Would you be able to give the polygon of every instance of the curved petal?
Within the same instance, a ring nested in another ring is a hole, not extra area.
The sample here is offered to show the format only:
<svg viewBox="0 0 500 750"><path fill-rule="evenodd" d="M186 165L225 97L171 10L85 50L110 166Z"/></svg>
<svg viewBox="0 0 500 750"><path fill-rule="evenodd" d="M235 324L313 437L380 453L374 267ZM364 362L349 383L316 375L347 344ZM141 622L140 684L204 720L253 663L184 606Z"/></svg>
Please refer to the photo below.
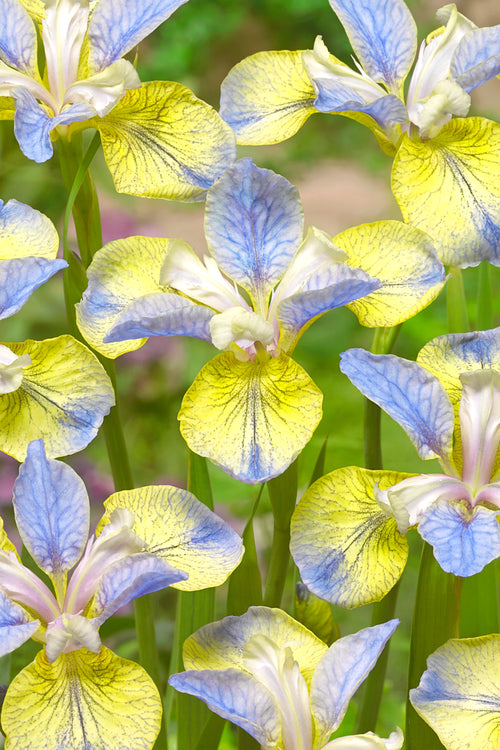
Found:
<svg viewBox="0 0 500 750"><path fill-rule="evenodd" d="M377 82L383 83L394 93L398 93L415 57L417 41L417 32L416 25L406 5L403 0L329 0L331 6L343 24L355 52L368 75Z"/></svg>
<svg viewBox="0 0 500 750"><path fill-rule="evenodd" d="M415 226L430 235L442 262L462 268L476 265L483 259L500 266L500 125L482 118L470 117L465 119L456 118L443 128L437 136L429 141L412 140L405 134L395 159L392 174L392 190L401 210L404 221Z"/></svg>
<svg viewBox="0 0 500 750"><path fill-rule="evenodd" d="M379 405L404 429L416 447L421 457L425 459L439 457L446 459L451 453L454 422L454 413L449 397L437 377L431 374L419 364L391 355L375 355L361 349L351 349L341 354L340 369L365 396Z"/></svg>
<svg viewBox="0 0 500 750"><path fill-rule="evenodd" d="M52 221L45 215L29 206L14 199L5 202L0 201L0 261L23 258L36 257L51 259L56 257L59 244L58 233Z"/></svg>
<svg viewBox="0 0 500 750"><path fill-rule="evenodd" d="M361 324L371 327L382 326L395 326L415 315L433 301L442 289L445 281L444 267L437 257L434 246L428 236L413 227L398 221L381 221L350 228L332 238L334 243L346 253L350 265L363 270L380 281L383 285L371 294L348 304L349 308L355 313Z"/></svg>
<svg viewBox="0 0 500 750"><path fill-rule="evenodd" d="M165 560L157 556L146 553L137 553L122 559L107 568L98 583L95 595L87 616L96 618L98 627L121 607L141 596L158 591L187 578L187 574L174 568Z"/></svg>
<svg viewBox="0 0 500 750"><path fill-rule="evenodd" d="M448 750L462 750L467 747L479 747L483 750L496 750L500 743L500 634L460 640L450 640L428 657L426 670L418 687L410 691L410 700L417 712L435 731Z"/></svg>
<svg viewBox="0 0 500 750"><path fill-rule="evenodd" d="M425 513L418 526L419 533L433 548L436 559L444 571L462 577L470 576L480 572L488 563L500 556L500 524L498 520L500 511L494 512L482 506L477 506L472 510L467 504L445 500L440 500L432 505Z"/></svg>
<svg viewBox="0 0 500 750"><path fill-rule="evenodd" d="M215 314L213 310L190 300L178 294L160 292L142 297L131 302L115 319L114 323L104 338L105 344L152 336L189 336L212 342L212 337L210 331L210 321Z"/></svg>
<svg viewBox="0 0 500 750"><path fill-rule="evenodd" d="M279 648L289 646L304 678L309 686L316 666L327 650L327 646L310 631L282 610L259 606L252 606L242 616L228 616L219 621L205 625L185 640L183 650L183 658L186 668L192 670L225 670L233 668L243 671L245 644L254 636L263 636L271 641Z"/></svg>
<svg viewBox="0 0 500 750"><path fill-rule="evenodd" d="M229 668L221 671L208 670L200 671L188 671L172 675L169 679L169 684L177 690L197 697L206 703L209 708L220 716L242 728L258 741L263 748L276 748L281 738L281 724L279 710L270 692L250 675L244 672Z"/></svg>
<svg viewBox="0 0 500 750"><path fill-rule="evenodd" d="M86 347L70 336L62 336L40 342L29 340L23 343L7 345L17 355L29 354L32 363L25 368L23 382L17 390L0 396L0 448L19 460L24 459L29 441L44 438L46 451L49 457L64 456L81 450L95 437L104 417L114 403L114 392L109 378L97 359Z"/></svg>
<svg viewBox="0 0 500 750"><path fill-rule="evenodd" d="M297 190L283 177L267 169L257 168L248 157L233 164L207 193L205 219L205 232L209 250L222 271L248 291L255 304L256 311L265 314L270 291L282 277L302 241L303 229L303 212Z"/></svg>
<svg viewBox="0 0 500 750"><path fill-rule="evenodd" d="M314 83L317 89L318 95L314 103L315 108L320 112L341 114L360 113L367 115L383 130L388 130L396 123L404 123L408 121L408 115L404 103L394 95L386 95L373 102L365 102L352 90L326 78L324 79L315 79Z"/></svg>
<svg viewBox="0 0 500 750"><path fill-rule="evenodd" d="M32 76L38 76L37 59L37 39L35 27L31 18L19 0L0 0L0 16L3 20L0 29L0 55L7 64Z"/></svg>
<svg viewBox="0 0 500 750"><path fill-rule="evenodd" d="M354 634L345 636L334 642L317 666L312 679L310 695L311 712L314 718L315 742L319 748L339 726L345 714L349 701L373 668L387 642L394 632L399 622L397 618L384 623L363 629Z"/></svg>
<svg viewBox="0 0 500 750"><path fill-rule="evenodd" d="M270 52L259 52L246 58L233 67L221 85L221 103L220 114L235 132L238 143L251 145L270 144L281 142L293 136L315 110L314 105L316 94L304 66L301 51L274 51Z"/></svg>
<svg viewBox="0 0 500 750"><path fill-rule="evenodd" d="M137 236L110 242L97 252L87 270L89 283L80 303L76 304L76 319L81 333L92 347L105 356L114 358L124 353L139 348L145 341L129 340L111 344L104 344L104 338L120 314L134 301L148 295L168 290L160 283L160 273L167 250L171 241L167 239L142 237Z"/></svg>
<svg viewBox="0 0 500 750"><path fill-rule="evenodd" d="M459 44L453 56L451 63L451 73L461 87L468 92L500 73L500 25L491 27L476 29L466 34Z"/></svg>
<svg viewBox="0 0 500 750"><path fill-rule="evenodd" d="M98 655L85 650L62 655L50 665L43 651L39 652L35 660L18 674L10 684L3 707L2 722L7 744L19 750L32 750L33 746L58 748L69 747L73 750L110 750L150 750L159 732L162 711L161 700L156 687L143 668L133 662L120 658L104 647Z"/></svg>
<svg viewBox="0 0 500 750"><path fill-rule="evenodd" d="M10 653L19 647L34 635L40 624L39 620L32 620L25 610L20 606L14 602L10 601L6 595L0 589L0 657Z"/></svg>
<svg viewBox="0 0 500 750"><path fill-rule="evenodd" d="M122 57L153 31L187 0L127 0L126 8L121 0L99 0L90 18L87 35L90 43L90 61L94 70L101 70Z"/></svg>
<svg viewBox="0 0 500 750"><path fill-rule="evenodd" d="M71 467L62 462L47 459L43 440L35 440L28 445L26 460L21 466L14 487L13 503L17 527L25 546L39 567L50 576L57 577L67 572L79 560L88 538L90 509L89 500L84 483Z"/></svg>
<svg viewBox="0 0 500 750"><path fill-rule="evenodd" d="M387 738L383 739L371 732L360 735L341 737L330 742L321 749L324 750L399 750L403 747L404 737L402 732L399 728Z"/></svg>
<svg viewBox="0 0 500 750"><path fill-rule="evenodd" d="M250 484L263 482L282 473L308 442L321 418L322 394L304 370L284 354L263 363L238 361L232 353L225 352L212 359L200 372L184 397L179 414L180 430L191 450L210 459L232 476Z"/></svg>
<svg viewBox="0 0 500 750"><path fill-rule="evenodd" d="M105 158L118 192L151 197L181 200L192 200L203 196L205 192L236 156L234 136L231 130L210 106L196 97L189 89L177 83L161 82L150 82L137 89L129 90L113 110L103 118L95 118L88 124L99 130Z"/></svg>
<svg viewBox="0 0 500 750"><path fill-rule="evenodd" d="M26 257L9 260L0 261L0 319L7 318L22 308L33 292L61 269L66 268L68 264L63 259L51 259L36 257L31 258Z"/></svg>
<svg viewBox="0 0 500 750"><path fill-rule="evenodd" d="M110 513L116 508L126 508L134 514L134 531L145 543L145 551L162 558L175 568L190 574L187 580L174 584L175 588L186 590L197 590L221 585L240 562L243 552L241 538L231 527L186 490L168 486L151 486L129 491L114 493L104 503L106 512L102 522L107 523Z"/></svg>
<svg viewBox="0 0 500 750"><path fill-rule="evenodd" d="M370 471L351 466L328 474L317 481L307 490L298 504L292 517L290 550L304 582L319 597L345 607L354 607L382 599L398 580L405 566L408 554L406 538L399 533L395 520L379 506L374 496L375 486L386 489L408 475L384 471Z"/></svg>
<svg viewBox="0 0 500 750"><path fill-rule="evenodd" d="M26 157L36 162L41 163L51 158L53 154L53 148L50 137L51 131L59 125L66 125L87 120L95 115L95 110L90 106L82 102L75 103L56 116L50 117L38 102L32 93L25 88L17 87L12 92L16 105L14 120L14 133L21 149Z"/></svg>

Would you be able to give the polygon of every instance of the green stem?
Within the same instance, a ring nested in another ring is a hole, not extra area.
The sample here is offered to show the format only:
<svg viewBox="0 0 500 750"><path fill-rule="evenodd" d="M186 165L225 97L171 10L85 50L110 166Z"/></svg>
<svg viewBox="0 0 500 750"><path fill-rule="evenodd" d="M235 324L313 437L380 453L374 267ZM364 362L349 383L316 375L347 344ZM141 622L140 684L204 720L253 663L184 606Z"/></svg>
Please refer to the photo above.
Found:
<svg viewBox="0 0 500 750"><path fill-rule="evenodd" d="M417 587L411 638L408 686L408 690L417 686L425 669L428 656L449 639L459 637L459 622L461 579L443 571L435 559L430 545L424 543ZM407 698L405 742L406 750L443 750L443 746L434 732L418 715Z"/></svg>
<svg viewBox="0 0 500 750"><path fill-rule="evenodd" d="M280 607L286 580L290 556L289 546L290 542L290 521L296 504L297 492L297 460L295 460L282 475L268 481L268 488L273 511L274 523L271 555L264 593L264 605L271 607Z"/></svg>
<svg viewBox="0 0 500 750"><path fill-rule="evenodd" d="M493 324L492 297L492 286L491 267L489 262L483 261L479 267L477 307L477 330L486 330L492 328Z"/></svg>
<svg viewBox="0 0 500 750"><path fill-rule="evenodd" d="M461 269L457 268L450 268L451 277L448 281L446 286L447 294L447 303L448 329L450 333L468 332L470 329L463 278Z"/></svg>
<svg viewBox="0 0 500 750"><path fill-rule="evenodd" d="M82 141L78 136L71 141L59 140L58 145L59 157L62 175L69 194L65 215L63 240L65 257L69 264L64 283L65 299L69 323L74 335L81 340L76 324L74 309L74 304L79 300L87 282L85 272L94 254L102 245L102 232L98 199L88 168L100 145L98 134L92 141L85 154L83 154ZM134 601L136 630L140 663L153 679L162 696L163 691L158 667L159 661L155 630L153 600L150 594ZM117 397L116 404L104 420L103 429L116 492L134 487L121 421ZM73 215L81 261L68 249L67 234L70 213ZM163 713L159 736L154 746L156 750L167 750L168 744L165 716ZM99 355L98 356L112 382L116 395L116 381L114 363Z"/></svg>

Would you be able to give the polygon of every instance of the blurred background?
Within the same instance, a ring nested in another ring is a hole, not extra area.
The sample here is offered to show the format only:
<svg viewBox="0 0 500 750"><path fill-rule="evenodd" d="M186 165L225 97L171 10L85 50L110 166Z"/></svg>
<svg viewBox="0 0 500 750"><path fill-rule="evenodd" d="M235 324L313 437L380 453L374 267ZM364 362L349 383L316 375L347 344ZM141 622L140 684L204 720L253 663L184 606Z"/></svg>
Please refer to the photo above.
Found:
<svg viewBox="0 0 500 750"><path fill-rule="evenodd" d="M219 85L234 63L259 50L312 48L316 35L321 34L330 51L349 64L351 52L349 41L326 0L191 0L139 46L138 70L142 80L178 80L218 109ZM298 187L304 205L306 225L313 224L333 235L350 226L383 218L401 218L389 188L391 160L382 153L369 130L345 118L319 114L312 116L293 139L278 146L240 149L241 155L251 156L256 163L282 173ZM188 451L179 435L176 417L183 395L203 365L216 353L212 346L194 339L156 338L136 352L120 358L116 363L124 424L136 486L153 483L185 484ZM294 355L325 394L324 418L299 461L299 484L304 490L324 441L328 438L325 470L352 464L363 465L363 398L338 370L339 353L352 346L371 347L372 331L361 328L351 311L342 308L325 315L304 334ZM206 252L203 230L203 206L117 195L105 166L98 156L91 168L100 194L105 241L136 234L185 238L199 254ZM16 198L46 212L60 228L66 197L55 160L40 166L24 159L12 134L12 122L0 122L0 198ZM408 638L420 543L416 533L409 533L413 553L403 582L400 605L401 626L393 639L388 681L379 730L387 735L402 718ZM47 338L67 332L61 277L57 277L36 292L20 314L2 322L2 342ZM445 299L443 295L427 309L402 327L394 352L411 360L429 339L447 332ZM209 467L217 511L241 531L259 489L239 484L214 466ZM82 474L94 499L97 518L102 500L113 491L103 438L100 434L84 453L70 458L70 463ZM382 424L385 468L403 471L438 471L432 462L421 463L403 431L383 414ZM132 616L126 613L123 618L112 618L103 629L123 656L135 657L135 643L131 636ZM457 0L458 9L481 26L500 23L498 0ZM264 570L271 539L272 524L268 497L264 493L256 523L257 545ZM173 625L174 592L166 592L160 600L158 628L167 663ZM441 0L407 0L420 28L420 40L436 26L434 14ZM486 85L474 96L474 111L495 120L499 114L498 81ZM17 472L17 462L0 455L0 502L8 520L12 485ZM370 623L369 607L347 613L334 607L342 632L351 632ZM477 268L464 273L474 323ZM500 325L500 279L494 274L496 323ZM226 747L233 746L229 730Z"/></svg>

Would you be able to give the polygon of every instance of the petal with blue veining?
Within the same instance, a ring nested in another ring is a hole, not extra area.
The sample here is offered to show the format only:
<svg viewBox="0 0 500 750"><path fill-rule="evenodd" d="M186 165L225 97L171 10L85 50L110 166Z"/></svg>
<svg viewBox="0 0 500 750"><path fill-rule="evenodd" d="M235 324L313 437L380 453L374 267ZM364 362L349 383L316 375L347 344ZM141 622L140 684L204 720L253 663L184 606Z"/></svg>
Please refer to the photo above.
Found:
<svg viewBox="0 0 500 750"><path fill-rule="evenodd" d="M500 73L500 25L491 27L476 29L466 34L456 49L451 62L451 73L461 87L468 92Z"/></svg>
<svg viewBox="0 0 500 750"><path fill-rule="evenodd" d="M37 60L37 37L34 23L19 0L0 0L0 16L3 20L0 29L0 56L9 66L22 71L34 77L38 77Z"/></svg>
<svg viewBox="0 0 500 750"><path fill-rule="evenodd" d="M0 201L0 261L22 258L27 258L31 256L52 259L56 256L59 245L59 239L55 226L45 215L29 206L14 199L5 202Z"/></svg>
<svg viewBox="0 0 500 750"><path fill-rule="evenodd" d="M24 609L14 602L10 601L6 595L0 589L0 657L10 653L20 646L33 636L40 624L38 620L32 620Z"/></svg>
<svg viewBox="0 0 500 750"><path fill-rule="evenodd" d="M59 259L51 259L35 257L31 258L14 259L6 261L0 261L0 319L6 318L12 315L22 307L34 291L60 270L67 267L66 261Z"/></svg>

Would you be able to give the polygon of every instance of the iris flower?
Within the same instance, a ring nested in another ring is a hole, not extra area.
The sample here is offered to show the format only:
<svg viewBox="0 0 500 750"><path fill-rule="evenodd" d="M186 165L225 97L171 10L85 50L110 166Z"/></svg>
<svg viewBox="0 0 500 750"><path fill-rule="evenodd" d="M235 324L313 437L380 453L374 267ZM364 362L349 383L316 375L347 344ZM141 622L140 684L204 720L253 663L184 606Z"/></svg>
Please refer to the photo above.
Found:
<svg viewBox="0 0 500 750"><path fill-rule="evenodd" d="M421 717L432 727L447 750L460 750L479 747L483 750L496 750L500 745L500 634L494 634L462 640L450 640L428 657L426 670L418 687L410 691L410 700Z"/></svg>
<svg viewBox="0 0 500 750"><path fill-rule="evenodd" d="M342 721L350 699L373 667L399 621L393 620L339 639L329 648L309 630L282 611L261 606L251 608L242 616L231 616L203 627L184 641L183 655L186 672L171 675L169 682L178 691L196 696L205 702L211 710L241 727L258 741L264 750L399 750L404 739L399 729L385 740L371 733L329 740Z"/></svg>
<svg viewBox="0 0 500 750"><path fill-rule="evenodd" d="M262 482L281 473L301 451L321 418L322 395L305 371L289 357L298 339L313 320L326 311L350 303L363 325L394 325L416 313L436 296L444 282L443 269L427 236L399 222L379 222L345 231L332 240L324 233L312 228L303 240L303 213L296 189L282 177L243 159L229 168L207 193L205 231L210 254L201 261L183 241L135 237L110 243L97 253L88 270L89 285L77 310L77 321L86 340L104 355L113 357L140 346L148 335L189 335L212 342L221 352L203 368L184 397L179 417L183 436L192 450L207 457L237 478L250 483Z"/></svg>
<svg viewBox="0 0 500 750"><path fill-rule="evenodd" d="M449 4L438 10L439 27L421 44L405 101L404 85L417 51L417 29L404 0L330 0L330 5L343 24L357 57L354 70L329 53L320 36L310 51L259 52L237 64L222 83L221 115L233 128L240 143L253 144L276 143L292 136L314 111L342 114L372 129L383 150L394 158L392 188L405 220L432 236L442 262L461 267L477 265L482 259L500 265L500 125L482 118L468 117L471 91L500 72L500 26L478 28Z"/></svg>
<svg viewBox="0 0 500 750"><path fill-rule="evenodd" d="M235 157L233 134L214 110L180 84L168 82L141 83L134 67L124 56L187 0L135 0L129 3L116 0L0 0L0 109L0 118L13 118L15 135L24 154L35 162L44 162L52 156L51 134L65 137L82 128L93 127L100 132L105 158L118 191L155 197L189 199L201 195ZM46 65L42 72L37 61L42 51Z"/></svg>
<svg viewBox="0 0 500 750"><path fill-rule="evenodd" d="M187 591L221 584L237 565L243 552L239 535L188 492L174 487L152 486L113 494L105 503L106 511L95 535L89 538L89 501L83 482L67 464L46 458L42 439L31 443L14 487L14 513L24 546L50 581L49 586L22 564L14 548L0 526L0 656L11 652L31 637L45 645L36 658L15 677L7 691L1 716L7 749L30 750L35 747L54 748L151 748L159 730L162 703L153 682L141 667L112 653L100 643L99 626L121 607L140 596L171 585Z"/></svg>
<svg viewBox="0 0 500 750"><path fill-rule="evenodd" d="M94 438L104 417L114 403L114 392L108 377L98 360L86 347L71 336L61 336L43 341L30 340L20 343L0 343L0 449L20 460L24 459L28 442L44 436L49 456L62 456L81 450ZM36 289L59 270L67 266L66 261L56 258L59 243L57 233L51 221L41 213L24 204L11 200L6 203L0 202L0 319L7 318L17 312Z"/></svg>
<svg viewBox="0 0 500 750"><path fill-rule="evenodd" d="M320 597L351 607L382 598L400 577L407 555L406 530L416 526L420 535L433 547L435 557L443 571L464 577L478 573L491 561L500 556L500 332L498 328L489 331L441 336L425 345L414 362L390 355L375 355L360 349L349 350L342 355L341 369L363 394L383 408L407 433L423 459L437 458L443 473L411 475L388 471L372 471L351 467L332 472L314 483L297 506L292 522L292 554L308 587Z"/></svg>

